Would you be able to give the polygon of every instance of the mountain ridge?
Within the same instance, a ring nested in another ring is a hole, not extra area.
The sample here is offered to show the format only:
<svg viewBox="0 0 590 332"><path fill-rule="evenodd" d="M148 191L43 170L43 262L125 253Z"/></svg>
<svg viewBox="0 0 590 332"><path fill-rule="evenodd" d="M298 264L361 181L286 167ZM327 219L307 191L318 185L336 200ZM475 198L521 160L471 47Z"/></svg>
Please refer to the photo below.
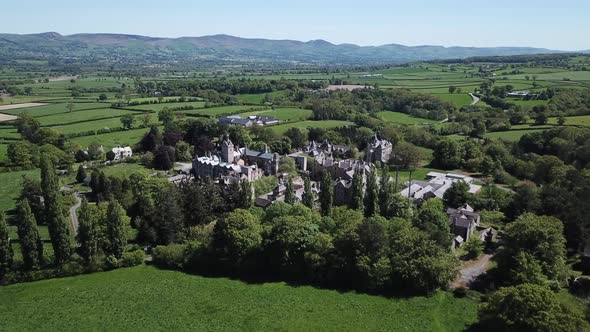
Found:
<svg viewBox="0 0 590 332"><path fill-rule="evenodd" d="M171 38L167 37L155 37L131 34L103 33L81 33L65 35L55 32L44 32L33 34L0 34L0 60L15 59L56 59L67 58L73 61L92 61L100 63L133 62L141 62L142 58L153 63L180 62L196 62L203 61L249 63L279 63L325 65L343 64L350 65L358 65L391 64L416 61L458 59L476 56L495 56L564 53L572 53L564 51L530 47L473 47L428 45L408 46L394 43L375 46L361 46L349 43L335 44L322 39L303 41L283 39L246 38L223 34L210 35L193 37L189 36Z"/></svg>

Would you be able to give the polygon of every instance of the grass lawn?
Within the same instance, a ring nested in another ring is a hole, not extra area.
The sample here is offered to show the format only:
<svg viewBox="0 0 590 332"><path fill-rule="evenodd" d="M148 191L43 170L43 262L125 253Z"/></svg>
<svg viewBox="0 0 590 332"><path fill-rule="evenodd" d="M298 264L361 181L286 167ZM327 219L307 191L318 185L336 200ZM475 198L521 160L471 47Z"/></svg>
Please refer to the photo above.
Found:
<svg viewBox="0 0 590 332"><path fill-rule="evenodd" d="M6 172L0 173L0 210L7 211L15 208L16 204L16 200L20 194L22 187L22 179L23 175L29 176L35 178L40 178L40 171L37 169L31 170L12 172Z"/></svg>
<svg viewBox="0 0 590 332"><path fill-rule="evenodd" d="M8 144L0 144L0 162L8 160L7 159L7 152Z"/></svg>
<svg viewBox="0 0 590 332"><path fill-rule="evenodd" d="M398 124L408 125L417 124L431 124L436 123L439 121L427 119L415 117L407 114L398 112L383 111L376 113L378 117L387 122Z"/></svg>
<svg viewBox="0 0 590 332"><path fill-rule="evenodd" d="M278 119L284 121L300 121L309 119L313 115L313 111L305 109L293 108L277 108L279 109L272 110L254 111L241 114L242 118L250 115L269 116L273 116Z"/></svg>
<svg viewBox="0 0 590 332"><path fill-rule="evenodd" d="M126 178L132 174L140 170L148 170L144 166L140 164L126 163L120 163L108 166L99 169L102 171L108 176L114 176L122 178Z"/></svg>
<svg viewBox="0 0 590 332"><path fill-rule="evenodd" d="M21 114L26 112L29 116L37 117L53 115L58 114L65 114L63 115L73 116L75 112L88 110L91 109L107 108L111 105L107 103L74 103L74 108L72 113L68 113L68 111L66 107L67 103L55 103L42 106L38 106L32 107L15 109L3 111L3 113L11 114L16 115ZM81 113L82 117L86 113Z"/></svg>
<svg viewBox="0 0 590 332"><path fill-rule="evenodd" d="M274 91L269 93L251 94L240 94L235 96L241 101L246 103L257 104L262 104L266 95L268 95L271 97L275 97L284 94L285 91Z"/></svg>
<svg viewBox="0 0 590 332"><path fill-rule="evenodd" d="M434 96L438 97L445 101L447 101L454 105L455 107L460 108L464 106L470 105L472 101L472 99L469 95L464 93L458 94L450 94L446 93L448 94L434 94Z"/></svg>
<svg viewBox="0 0 590 332"><path fill-rule="evenodd" d="M289 128L297 128L301 129L314 128L331 128L347 126L354 124L347 121L335 120L331 120L313 121L309 120L307 121L302 121L283 124L276 125L269 127L276 133L280 135L284 134Z"/></svg>
<svg viewBox="0 0 590 332"><path fill-rule="evenodd" d="M54 126L51 128L63 133L76 133L85 132L90 130L94 130L96 131L100 129L107 128L113 129L114 128L121 128L122 124L120 120L120 116L115 118L99 119L97 120L78 123L68 124L61 126ZM138 119L136 115L136 124Z"/></svg>
<svg viewBox="0 0 590 332"><path fill-rule="evenodd" d="M0 288L0 317L3 329L11 331L36 330L60 331L87 330L176 330L218 331L239 330L252 331L285 330L310 331L322 330L337 331L456 331L463 330L477 320L477 302L468 298L455 298L449 293L439 292L429 297L416 297L405 299L390 299L383 297L318 289L306 286L292 287L282 283L249 284L224 278L206 278L173 271L159 270L149 265L81 276L6 286Z"/></svg>

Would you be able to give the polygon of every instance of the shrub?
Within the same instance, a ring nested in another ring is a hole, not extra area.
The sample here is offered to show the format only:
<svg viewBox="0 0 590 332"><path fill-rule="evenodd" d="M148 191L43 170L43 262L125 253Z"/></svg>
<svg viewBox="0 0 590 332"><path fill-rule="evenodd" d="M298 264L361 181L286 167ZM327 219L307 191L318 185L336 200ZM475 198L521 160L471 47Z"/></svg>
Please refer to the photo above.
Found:
<svg viewBox="0 0 590 332"><path fill-rule="evenodd" d="M153 259L154 263L161 266L170 268L175 269L181 269L184 267L185 257L185 252L188 246L181 244L172 244L165 246L157 246L154 250L153 255Z"/></svg>
<svg viewBox="0 0 590 332"><path fill-rule="evenodd" d="M145 256L144 251L140 249L131 252L127 252L123 253L123 256L121 262L121 266L124 267L128 267L140 265L143 263Z"/></svg>

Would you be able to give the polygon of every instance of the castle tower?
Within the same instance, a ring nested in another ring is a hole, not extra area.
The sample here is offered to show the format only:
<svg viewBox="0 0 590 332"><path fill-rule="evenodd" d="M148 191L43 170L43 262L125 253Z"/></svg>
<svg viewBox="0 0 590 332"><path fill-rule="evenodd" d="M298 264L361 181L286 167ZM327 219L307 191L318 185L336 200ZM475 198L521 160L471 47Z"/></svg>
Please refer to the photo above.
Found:
<svg viewBox="0 0 590 332"><path fill-rule="evenodd" d="M222 161L228 163L233 163L234 161L234 152L235 152L233 143L231 141L228 136L225 136L223 141L222 144L222 151L221 158L222 156Z"/></svg>

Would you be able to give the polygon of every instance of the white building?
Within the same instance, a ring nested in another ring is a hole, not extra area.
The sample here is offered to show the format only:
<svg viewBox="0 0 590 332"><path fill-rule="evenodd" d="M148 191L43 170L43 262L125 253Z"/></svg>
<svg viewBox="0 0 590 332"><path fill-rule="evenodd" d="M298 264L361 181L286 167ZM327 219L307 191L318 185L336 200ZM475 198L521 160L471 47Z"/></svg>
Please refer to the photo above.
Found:
<svg viewBox="0 0 590 332"><path fill-rule="evenodd" d="M451 186L454 182L463 181L469 185L469 193L477 193L481 188L481 186L473 184L474 178L459 174L449 173L430 172L426 175L427 179L426 181L412 180L410 186L403 189L400 193L402 196L411 198L415 200L426 200L432 198L443 198L444 194Z"/></svg>
<svg viewBox="0 0 590 332"><path fill-rule="evenodd" d="M114 154L114 159L112 160L120 160L129 157L131 157L133 153L132 154L132 149L128 146L124 147L116 147L111 150Z"/></svg>

